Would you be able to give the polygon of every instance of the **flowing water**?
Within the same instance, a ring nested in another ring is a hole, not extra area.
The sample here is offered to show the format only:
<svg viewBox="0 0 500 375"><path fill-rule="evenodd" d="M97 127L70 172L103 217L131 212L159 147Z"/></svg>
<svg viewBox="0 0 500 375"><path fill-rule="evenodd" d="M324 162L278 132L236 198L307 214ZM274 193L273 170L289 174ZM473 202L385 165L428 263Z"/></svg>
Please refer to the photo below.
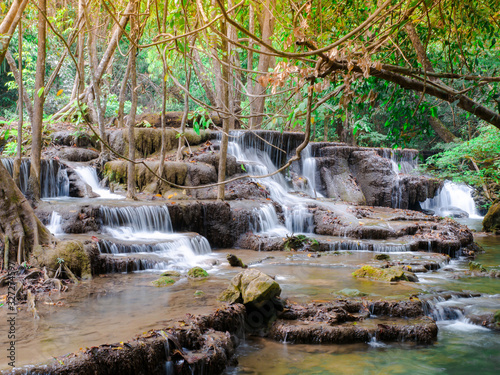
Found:
<svg viewBox="0 0 500 375"><path fill-rule="evenodd" d="M442 188L434 198L430 198L421 204L421 208L434 211L437 216L447 216L458 208L458 209L467 213L470 218L477 219L481 218L477 211L472 195L472 189L466 185L453 183L453 182L447 180Z"/></svg>
<svg viewBox="0 0 500 375"><path fill-rule="evenodd" d="M103 188L100 184L96 169L93 167L85 166L80 167L76 167L75 171L83 181L84 181L92 188L93 192L99 195L103 199L124 199L124 197L118 194L111 193L109 189Z"/></svg>

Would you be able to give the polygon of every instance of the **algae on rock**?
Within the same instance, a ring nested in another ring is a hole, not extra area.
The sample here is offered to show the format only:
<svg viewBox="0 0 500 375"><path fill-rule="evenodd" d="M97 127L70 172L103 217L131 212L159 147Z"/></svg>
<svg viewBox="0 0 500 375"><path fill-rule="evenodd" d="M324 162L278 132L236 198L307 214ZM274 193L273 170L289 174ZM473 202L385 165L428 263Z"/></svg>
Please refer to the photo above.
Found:
<svg viewBox="0 0 500 375"><path fill-rule="evenodd" d="M378 268L373 267L368 265L364 265L359 269L353 272L352 275L359 278L367 278L384 281L418 281L418 278L412 273L404 270L400 267Z"/></svg>

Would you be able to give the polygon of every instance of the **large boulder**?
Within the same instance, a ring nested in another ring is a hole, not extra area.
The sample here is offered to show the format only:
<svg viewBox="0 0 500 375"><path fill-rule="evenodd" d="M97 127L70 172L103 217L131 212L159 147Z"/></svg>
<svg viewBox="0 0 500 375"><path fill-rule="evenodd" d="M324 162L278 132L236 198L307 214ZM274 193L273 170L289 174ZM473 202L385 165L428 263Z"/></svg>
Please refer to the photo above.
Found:
<svg viewBox="0 0 500 375"><path fill-rule="evenodd" d="M100 154L96 151L89 149L74 147L65 147L58 151L56 156L63 160L66 160L74 162L87 162L98 158Z"/></svg>
<svg viewBox="0 0 500 375"><path fill-rule="evenodd" d="M353 276L360 278L368 278L376 280L393 282L394 281L418 281L418 278L411 272L403 270L401 267L377 268L372 266L366 265L353 272Z"/></svg>
<svg viewBox="0 0 500 375"><path fill-rule="evenodd" d="M67 146L72 147L70 146L83 147L96 147L98 142L96 137L92 137L86 133L69 131L60 131L58 132L54 132L51 136L53 143L57 145Z"/></svg>
<svg viewBox="0 0 500 375"><path fill-rule="evenodd" d="M238 274L232 279L229 287L220 295L219 299L232 304L236 303L251 304L258 304L262 302L271 300L277 297L281 294L281 289L278 283L269 276L256 269L246 269Z"/></svg>
<svg viewBox="0 0 500 375"><path fill-rule="evenodd" d="M69 197L86 198L95 198L100 196L93 191L90 185L83 181L77 173L71 168L67 168L67 172L69 183Z"/></svg>
<svg viewBox="0 0 500 375"><path fill-rule="evenodd" d="M493 204L488 211L483 220L483 229L486 231L490 232L499 231L500 229L500 202L496 202L498 203Z"/></svg>

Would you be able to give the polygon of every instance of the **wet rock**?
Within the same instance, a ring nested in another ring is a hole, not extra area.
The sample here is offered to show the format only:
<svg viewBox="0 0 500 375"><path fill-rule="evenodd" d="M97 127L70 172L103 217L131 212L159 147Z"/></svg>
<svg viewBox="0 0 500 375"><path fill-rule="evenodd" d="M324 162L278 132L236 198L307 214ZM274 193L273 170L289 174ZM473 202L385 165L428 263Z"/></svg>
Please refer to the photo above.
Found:
<svg viewBox="0 0 500 375"><path fill-rule="evenodd" d="M448 207L444 207L439 210L439 213L444 216L455 218L465 218L469 217L469 214L465 211L457 207L449 206Z"/></svg>
<svg viewBox="0 0 500 375"><path fill-rule="evenodd" d="M353 272L352 275L359 278L367 278L384 281L390 281L388 282L397 281L418 281L418 279L415 275L410 272L406 271L399 267L381 268L377 268L367 265Z"/></svg>
<svg viewBox="0 0 500 375"><path fill-rule="evenodd" d="M225 200L257 199L268 199L269 193L264 186L252 181L245 179L229 182L225 186ZM214 187L198 189L192 193L196 198L204 200L209 199L217 199L218 189L216 186Z"/></svg>
<svg viewBox="0 0 500 375"><path fill-rule="evenodd" d="M69 181L69 197L86 198L95 198L100 196L93 192L92 188L80 178L78 174L71 168L67 168L67 173Z"/></svg>
<svg viewBox="0 0 500 375"><path fill-rule="evenodd" d="M482 266L482 264L478 262L470 261L468 264L469 270L474 271L483 272L487 272L487 270L486 268Z"/></svg>
<svg viewBox="0 0 500 375"><path fill-rule="evenodd" d="M387 254L381 253L383 254L376 254L374 257L374 259L378 260L387 261L385 260L390 260L390 256Z"/></svg>
<svg viewBox="0 0 500 375"><path fill-rule="evenodd" d="M230 285L219 297L220 300L231 304L236 303L250 304L251 303L255 304L270 300L281 295L281 289L278 283L269 276L256 269L247 269L236 275L231 281Z"/></svg>
<svg viewBox="0 0 500 375"><path fill-rule="evenodd" d="M296 251L300 250L305 251L317 251L320 249L320 245L316 239L308 237L304 235L298 234L300 235L287 235L284 242L284 251Z"/></svg>
<svg viewBox="0 0 500 375"><path fill-rule="evenodd" d="M500 231L500 202L493 204L488 211L483 220L483 227L484 231L491 232Z"/></svg>
<svg viewBox="0 0 500 375"><path fill-rule="evenodd" d="M227 254L227 257L226 257L230 265L230 266L235 267L247 268L247 267L242 261L242 260L233 254Z"/></svg>
<svg viewBox="0 0 500 375"><path fill-rule="evenodd" d="M167 286L172 285L176 282L172 277L167 276L163 276L158 279L153 281L152 280L152 284L157 287L163 287Z"/></svg>
<svg viewBox="0 0 500 375"><path fill-rule="evenodd" d="M167 270L161 274L161 276L176 277L180 277L181 275L182 274L178 271L172 270Z"/></svg>
<svg viewBox="0 0 500 375"><path fill-rule="evenodd" d="M99 158L99 152L92 150L83 148L71 147L66 147L58 151L56 155L61 159L70 161L75 162L88 162L95 159Z"/></svg>
<svg viewBox="0 0 500 375"><path fill-rule="evenodd" d="M345 288L341 290L335 293L335 294L342 295L348 297L359 297L366 296L369 294L360 291L357 289L353 289Z"/></svg>
<svg viewBox="0 0 500 375"><path fill-rule="evenodd" d="M209 274L203 268L199 267L193 267L187 272L188 277L195 279L205 278L209 276Z"/></svg>

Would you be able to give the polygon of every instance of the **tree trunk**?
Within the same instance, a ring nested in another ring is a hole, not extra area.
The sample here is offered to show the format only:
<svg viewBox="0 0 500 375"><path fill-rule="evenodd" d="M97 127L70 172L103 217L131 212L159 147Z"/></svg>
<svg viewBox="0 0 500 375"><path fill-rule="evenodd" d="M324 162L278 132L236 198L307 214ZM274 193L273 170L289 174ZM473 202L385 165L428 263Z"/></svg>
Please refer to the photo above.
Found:
<svg viewBox="0 0 500 375"><path fill-rule="evenodd" d="M14 0L9 9L6 15L0 24L0 65L3 61L6 53L11 39L22 17L22 15L28 3L28 0Z"/></svg>
<svg viewBox="0 0 500 375"><path fill-rule="evenodd" d="M194 69L196 75L198 79L206 94L211 106L217 107L217 102L216 95L213 90L208 75L204 66L201 60L199 53L197 49L193 49L192 54L194 63L192 65Z"/></svg>
<svg viewBox="0 0 500 375"><path fill-rule="evenodd" d="M27 111L29 119L32 124L33 121L33 106L28 94L24 87L21 83L21 63L19 70L16 66L16 63L10 51L7 52L5 57L14 76L16 82L18 86L22 88L20 93Z"/></svg>
<svg viewBox="0 0 500 375"><path fill-rule="evenodd" d="M0 162L0 248L5 247L6 240L8 239L10 246L9 259L15 259L15 255L21 238L24 238L24 253L29 255L35 246L49 243L52 237L50 233L38 219L28 201L16 185L6 168Z"/></svg>
<svg viewBox="0 0 500 375"><path fill-rule="evenodd" d="M85 88L85 74L84 70L85 56L84 52L85 36L83 32L79 32L78 36L77 45L78 66L77 68L80 73L76 75L75 80L74 88L72 93L71 100L75 100L77 96L83 93ZM85 0L79 0L78 5L78 19L84 17L83 2Z"/></svg>
<svg viewBox="0 0 500 375"><path fill-rule="evenodd" d="M457 137L444 125L442 121L439 120L439 118L430 116L429 119L429 123L438 136L446 143L456 142L460 142L461 140Z"/></svg>
<svg viewBox="0 0 500 375"><path fill-rule="evenodd" d="M180 133L176 158L176 162L182 159L182 151L186 141L184 133L185 133L188 114L189 112L189 97L188 93L190 88L191 74L191 67L186 72L187 77L186 78L186 90L184 96L184 110L181 122Z"/></svg>
<svg viewBox="0 0 500 375"><path fill-rule="evenodd" d="M41 198L41 157L42 141L43 113L45 97L44 87L46 63L46 22L42 12L46 13L46 0L39 0L39 6L40 10L38 16L38 51L36 67L35 88L32 130L31 165L28 189L28 197L36 201Z"/></svg>
<svg viewBox="0 0 500 375"><path fill-rule="evenodd" d="M226 175L227 151L228 147L228 136L230 124L230 120L229 116L225 115L223 117L223 131L220 152L218 174L218 182L220 183L225 181ZM229 107L229 94L228 90L229 74L229 68L228 64L229 60L228 51L228 44L227 40L223 40L222 45L222 52L224 64L222 64L222 79L226 84L222 84L222 91L221 96L223 103L223 108L226 109ZM217 200L225 200L225 184L218 185L218 193ZM222 23L222 28L221 32L225 34L226 32L226 24L224 20Z"/></svg>
<svg viewBox="0 0 500 375"><path fill-rule="evenodd" d="M133 45L132 45L129 57L131 82L132 98L131 109L128 118L129 158L131 160L128 164L127 181L127 199L137 200L136 199L135 164L133 162L135 159L135 128L137 105L137 83L136 58L137 48ZM133 14L131 17L131 39L137 41L139 33L137 21L137 15ZM133 6L133 13L137 12L135 4L136 4L136 0L132 0Z"/></svg>
<svg viewBox="0 0 500 375"><path fill-rule="evenodd" d="M117 124L119 128L123 128L124 126L124 113L125 97L127 89L127 85L128 81L130 75L131 63L130 57L129 57L124 77L123 76L122 84L120 90L119 97L118 102L119 100L119 105L117 117Z"/></svg>
<svg viewBox="0 0 500 375"><path fill-rule="evenodd" d="M18 123L17 146L17 152L16 157L14 163L13 174L13 178L19 188L20 184L20 174L22 159L22 129L24 120L23 111L23 95L24 91L22 71L22 39L23 34L22 29L22 22L19 22L19 36L18 38L19 44L18 48L19 52L19 61L18 84L18 97L19 119ZM15 67L15 63L13 66Z"/></svg>
<svg viewBox="0 0 500 375"><path fill-rule="evenodd" d="M267 0L262 7L261 17L259 17L259 23L261 27L262 39L266 44L272 44L271 38L273 34L275 19L270 11L275 8L275 0ZM259 128L262 124L265 105L265 97L250 97L250 103L251 115L250 126L252 128ZM267 72L271 64L272 60L271 56L260 53L257 71ZM258 82L252 85L251 95L261 95L265 94L267 88L261 86ZM265 47L261 46L261 49L265 52L269 50ZM249 69L253 69L250 66Z"/></svg>

